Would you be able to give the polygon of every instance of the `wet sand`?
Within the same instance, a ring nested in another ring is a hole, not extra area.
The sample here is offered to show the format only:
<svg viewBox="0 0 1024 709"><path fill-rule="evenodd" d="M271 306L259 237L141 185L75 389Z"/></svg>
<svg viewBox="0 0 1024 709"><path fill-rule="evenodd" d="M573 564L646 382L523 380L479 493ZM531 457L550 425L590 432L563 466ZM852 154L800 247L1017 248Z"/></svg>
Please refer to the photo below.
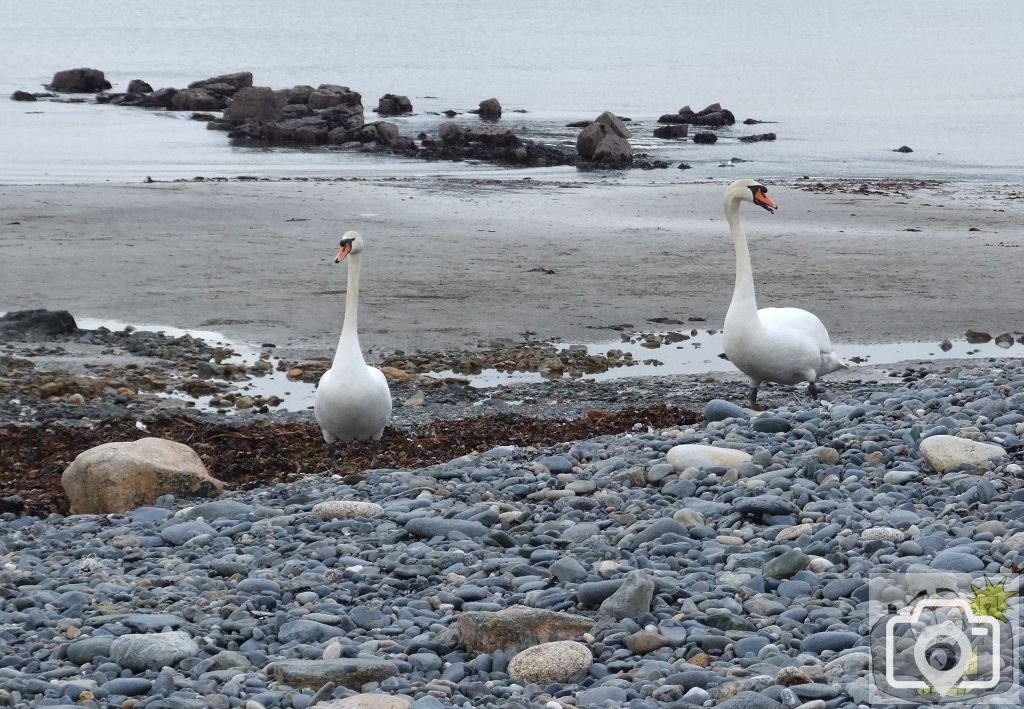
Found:
<svg viewBox="0 0 1024 709"><path fill-rule="evenodd" d="M525 331L569 341L608 341L619 335L608 326L628 324L637 330L666 329L649 319L703 317L702 327L720 328L731 294L734 263L720 201L725 182L679 185L558 184L514 179L501 182L421 178L406 180L164 183L96 186L0 186L0 309L66 308L76 315L220 331L234 339L274 343L291 354L325 354L336 342L344 303L345 269L332 263L339 235L348 228L362 231L368 243L362 283L360 328L364 349L394 351L463 349L493 338L519 339ZM996 333L1024 329L1015 299L1022 259L1021 199L946 186L899 194L816 193L777 184L769 189L781 209L774 216L750 206L743 210L761 304L802 306L819 314L838 343L896 342L961 336L969 327Z"/></svg>

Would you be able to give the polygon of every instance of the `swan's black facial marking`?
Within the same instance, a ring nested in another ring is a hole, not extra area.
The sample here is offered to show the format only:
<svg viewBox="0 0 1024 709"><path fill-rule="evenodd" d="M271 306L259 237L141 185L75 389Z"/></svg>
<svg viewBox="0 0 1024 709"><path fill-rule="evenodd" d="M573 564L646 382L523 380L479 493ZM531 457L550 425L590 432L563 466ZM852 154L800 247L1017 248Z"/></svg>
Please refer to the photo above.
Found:
<svg viewBox="0 0 1024 709"><path fill-rule="evenodd" d="M777 205L767 195L767 188L760 184L748 186L752 193L752 198L754 203L772 213L777 209Z"/></svg>
<svg viewBox="0 0 1024 709"><path fill-rule="evenodd" d="M342 238L339 243L339 250L335 259L335 263L339 263L345 259L351 252L353 247L354 238Z"/></svg>

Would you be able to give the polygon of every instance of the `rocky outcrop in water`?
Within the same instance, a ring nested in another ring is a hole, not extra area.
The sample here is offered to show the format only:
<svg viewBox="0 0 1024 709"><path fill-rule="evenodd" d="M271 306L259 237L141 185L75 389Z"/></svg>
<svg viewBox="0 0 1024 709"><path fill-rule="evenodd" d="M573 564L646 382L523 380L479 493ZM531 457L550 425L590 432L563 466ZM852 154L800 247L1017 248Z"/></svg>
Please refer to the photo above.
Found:
<svg viewBox="0 0 1024 709"><path fill-rule="evenodd" d="M629 132L624 122L612 113L606 111L596 118L595 121L582 130L577 139L577 150L581 160L587 161L590 167L601 168L626 168L632 165L632 149L628 140Z"/></svg>
<svg viewBox="0 0 1024 709"><path fill-rule="evenodd" d="M719 103L714 103L696 113L687 105L674 114L663 114L657 121L664 124L686 124L698 126L720 127L735 124L735 115L727 109L722 108Z"/></svg>
<svg viewBox="0 0 1024 709"><path fill-rule="evenodd" d="M740 136L738 140L741 142L749 143L756 142L773 141L777 139L776 133L770 132L772 133L757 134L744 136Z"/></svg>
<svg viewBox="0 0 1024 709"><path fill-rule="evenodd" d="M42 309L34 309L10 312L0 318L0 340L20 340L43 339L64 335L74 334L77 330L77 324L72 315L66 310L53 311Z"/></svg>
<svg viewBox="0 0 1024 709"><path fill-rule="evenodd" d="M502 114L502 107L499 101L495 98L489 98L480 102L478 109L472 112L477 113L483 120L499 120Z"/></svg>
<svg viewBox="0 0 1024 709"><path fill-rule="evenodd" d="M379 99L376 111L380 116L400 115L410 113L414 110L411 101L408 97L389 93L384 95Z"/></svg>
<svg viewBox="0 0 1024 709"><path fill-rule="evenodd" d="M103 72L99 70L90 68L77 68L56 72L47 88L51 90L69 93L94 93L106 90L111 88L111 84L107 81Z"/></svg>

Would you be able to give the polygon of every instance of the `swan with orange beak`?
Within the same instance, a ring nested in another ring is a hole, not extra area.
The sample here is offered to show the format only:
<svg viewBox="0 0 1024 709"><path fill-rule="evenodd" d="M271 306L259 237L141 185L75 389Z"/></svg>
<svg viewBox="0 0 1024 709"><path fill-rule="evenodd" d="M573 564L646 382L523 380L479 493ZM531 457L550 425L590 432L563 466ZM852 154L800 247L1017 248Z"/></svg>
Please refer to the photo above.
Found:
<svg viewBox="0 0 1024 709"><path fill-rule="evenodd" d="M348 230L341 239L334 263L348 262L348 278L343 326L332 365L319 380L314 405L314 413L328 447L328 453L333 469L337 470L336 450L337 442L372 441L373 449L370 465L374 465L379 444L392 413L392 399L386 379L380 370L366 364L358 339L358 305L360 274L365 239L357 232Z"/></svg>
<svg viewBox="0 0 1024 709"><path fill-rule="evenodd" d="M819 395L816 383L819 377L850 366L835 353L827 330L819 318L806 310L795 308L757 308L749 250L739 215L741 202L751 202L774 214L778 206L767 194L767 188L756 180L742 179L732 183L726 190L724 207L733 240L736 262L736 270L733 296L725 319L723 335L725 354L734 365L751 379L750 406L757 409L758 386L764 381L791 385L807 381L809 394L815 398Z"/></svg>

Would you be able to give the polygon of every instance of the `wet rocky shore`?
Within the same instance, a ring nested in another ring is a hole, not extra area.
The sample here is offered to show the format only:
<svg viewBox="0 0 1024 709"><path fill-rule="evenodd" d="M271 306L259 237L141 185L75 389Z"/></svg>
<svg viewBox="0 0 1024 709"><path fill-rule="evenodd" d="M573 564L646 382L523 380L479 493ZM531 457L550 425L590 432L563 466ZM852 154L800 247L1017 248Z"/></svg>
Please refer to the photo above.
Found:
<svg viewBox="0 0 1024 709"><path fill-rule="evenodd" d="M80 330L60 314L38 314L0 323L2 494L0 498L0 707L412 707L615 708L852 709L867 703L869 654L866 596L871 573L939 570L989 576L1016 573L1024 564L1022 438L1024 434L1024 370L1016 359L936 362L864 370L863 376L832 382L820 402L786 386L763 391L766 412L736 407L746 390L741 378L704 375L594 382L567 376L489 390L474 389L457 373L424 387L425 370L496 364L497 350L428 361L407 353L390 358L397 413L376 469L367 470L369 452L352 446L339 473L329 474L310 411L280 412L258 397L240 407L234 388L279 364L231 364L234 353L194 338L133 331ZM82 448L147 436L170 438L192 446L228 489L214 500L165 497L124 514L67 516L59 494L59 472ZM212 408L182 399L183 381L208 381L214 396L236 403ZM509 346L506 361L543 361L553 353L530 343ZM316 362L277 361L299 380L315 372Z"/></svg>

